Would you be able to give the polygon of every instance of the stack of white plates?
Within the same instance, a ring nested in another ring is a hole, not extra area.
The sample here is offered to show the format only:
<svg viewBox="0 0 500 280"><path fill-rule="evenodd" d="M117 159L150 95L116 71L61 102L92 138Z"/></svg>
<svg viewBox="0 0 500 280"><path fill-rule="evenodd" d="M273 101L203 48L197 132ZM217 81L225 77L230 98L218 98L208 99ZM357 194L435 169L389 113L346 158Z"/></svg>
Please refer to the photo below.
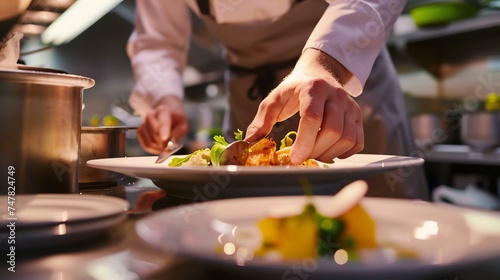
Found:
<svg viewBox="0 0 500 280"><path fill-rule="evenodd" d="M113 197L96 195L64 194L37 194L35 195L17 195L13 197L0 196L0 236L17 249L34 249L65 245L71 245L94 238L104 233L110 228L122 222L126 217L126 211L129 207L129 203L122 199Z"/></svg>

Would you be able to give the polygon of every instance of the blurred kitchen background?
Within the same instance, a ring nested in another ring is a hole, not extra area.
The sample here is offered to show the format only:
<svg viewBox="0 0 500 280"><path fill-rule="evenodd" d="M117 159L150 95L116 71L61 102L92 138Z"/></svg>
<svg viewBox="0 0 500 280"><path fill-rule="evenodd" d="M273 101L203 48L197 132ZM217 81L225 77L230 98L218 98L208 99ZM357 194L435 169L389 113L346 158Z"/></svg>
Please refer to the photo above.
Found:
<svg viewBox="0 0 500 280"><path fill-rule="evenodd" d="M473 184L497 193L500 183L498 168L500 164L500 128L499 113L500 101L497 95L500 91L500 1L462 0L425 1L409 1L404 14L400 16L388 41L388 46L398 70L401 85L405 93L418 149L414 154L425 158L428 177L431 186L446 184L461 188ZM31 66L54 68L95 79L96 85L84 93L83 125L102 124L105 120L115 120L114 124L137 126L140 120L132 112L127 102L134 80L126 53L126 43L134 24L135 0L114 0L94 23L68 42L41 42L43 32L62 13L75 6L80 0L40 0L34 2L21 18L16 28L25 34L22 43L22 61ZM184 74L186 89L186 108L189 113L191 125L187 143L211 142L210 135L220 131L223 110L225 105L222 81L224 66L221 56L222 50L218 44L206 31L203 24L193 16L193 34L189 51L188 66ZM131 156L144 154L131 131L127 143L127 154ZM481 131L474 131L472 136L464 132L464 115L470 123L466 129L486 127ZM477 121L469 117L479 112L488 112ZM97 14L97 8L93 8L90 13ZM469 142L467 137L474 137Z"/></svg>

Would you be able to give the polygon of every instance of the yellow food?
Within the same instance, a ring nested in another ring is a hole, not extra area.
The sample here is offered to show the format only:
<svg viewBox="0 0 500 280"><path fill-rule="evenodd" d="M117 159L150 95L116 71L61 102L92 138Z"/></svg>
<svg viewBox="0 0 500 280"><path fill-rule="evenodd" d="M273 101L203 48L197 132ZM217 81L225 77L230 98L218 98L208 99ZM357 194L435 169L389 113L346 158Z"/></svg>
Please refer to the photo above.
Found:
<svg viewBox="0 0 500 280"><path fill-rule="evenodd" d="M289 154L292 147L287 147L277 150L277 146L275 141L271 138L264 138L259 141L251 146L249 151L249 155L246 162L245 161L245 166L256 166L279 165L291 165ZM313 159L308 159L302 163L303 166L314 167L320 167L317 161Z"/></svg>
<svg viewBox="0 0 500 280"><path fill-rule="evenodd" d="M333 256L337 250L342 249L348 251L350 257L356 256L356 251L360 249L371 249L376 247L375 234L375 223L365 210L359 204L339 217L334 218L326 217L317 212L313 204L309 203L300 214L283 217L266 217L258 222L258 227L262 235L263 241L261 247L256 251L256 255L264 256L270 253L277 252L283 259L303 259L312 257Z"/></svg>

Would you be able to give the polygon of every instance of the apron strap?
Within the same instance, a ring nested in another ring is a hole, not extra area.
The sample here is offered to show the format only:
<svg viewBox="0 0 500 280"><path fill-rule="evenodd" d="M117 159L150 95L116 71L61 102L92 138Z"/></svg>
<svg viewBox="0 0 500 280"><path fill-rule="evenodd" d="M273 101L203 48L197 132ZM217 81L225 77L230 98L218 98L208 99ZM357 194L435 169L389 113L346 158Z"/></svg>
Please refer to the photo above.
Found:
<svg viewBox="0 0 500 280"><path fill-rule="evenodd" d="M239 66L235 65L229 65L229 68L232 73L241 74L241 75L252 74L257 75L254 81L250 87L247 93L247 97L251 100L257 100L259 97L263 99L272 91L276 84L276 73L277 71L289 68L293 68L298 59L298 57L280 62L262 65L252 69Z"/></svg>

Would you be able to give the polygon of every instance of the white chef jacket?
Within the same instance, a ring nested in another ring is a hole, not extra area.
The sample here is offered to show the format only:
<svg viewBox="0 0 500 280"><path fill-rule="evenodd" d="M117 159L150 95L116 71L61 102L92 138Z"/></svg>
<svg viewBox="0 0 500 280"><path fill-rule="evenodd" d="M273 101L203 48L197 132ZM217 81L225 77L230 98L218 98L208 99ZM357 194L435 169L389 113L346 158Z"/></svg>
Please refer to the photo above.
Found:
<svg viewBox="0 0 500 280"><path fill-rule="evenodd" d="M145 114L165 95L169 94L183 97L184 89L182 74L185 66L191 30L189 9L201 15L195 0L176 1L154 0L142 0L136 3L137 9L136 27L129 40L127 48L136 80L129 102L139 116ZM303 49L312 48L318 49L330 55L346 67L354 75L345 83L345 89L354 96L361 94L364 85L371 71L373 64L383 47L390 30L407 1L393 0L329 0L329 5L311 34ZM223 2L225 8L247 15L238 17L248 19L255 14L256 24L266 24L280 16L268 10L267 12L275 16L262 20L261 15L266 13L266 7L274 7L266 4L266 1L244 1L244 5L237 5L244 0L212 0L212 7ZM233 24L249 24L248 22Z"/></svg>

